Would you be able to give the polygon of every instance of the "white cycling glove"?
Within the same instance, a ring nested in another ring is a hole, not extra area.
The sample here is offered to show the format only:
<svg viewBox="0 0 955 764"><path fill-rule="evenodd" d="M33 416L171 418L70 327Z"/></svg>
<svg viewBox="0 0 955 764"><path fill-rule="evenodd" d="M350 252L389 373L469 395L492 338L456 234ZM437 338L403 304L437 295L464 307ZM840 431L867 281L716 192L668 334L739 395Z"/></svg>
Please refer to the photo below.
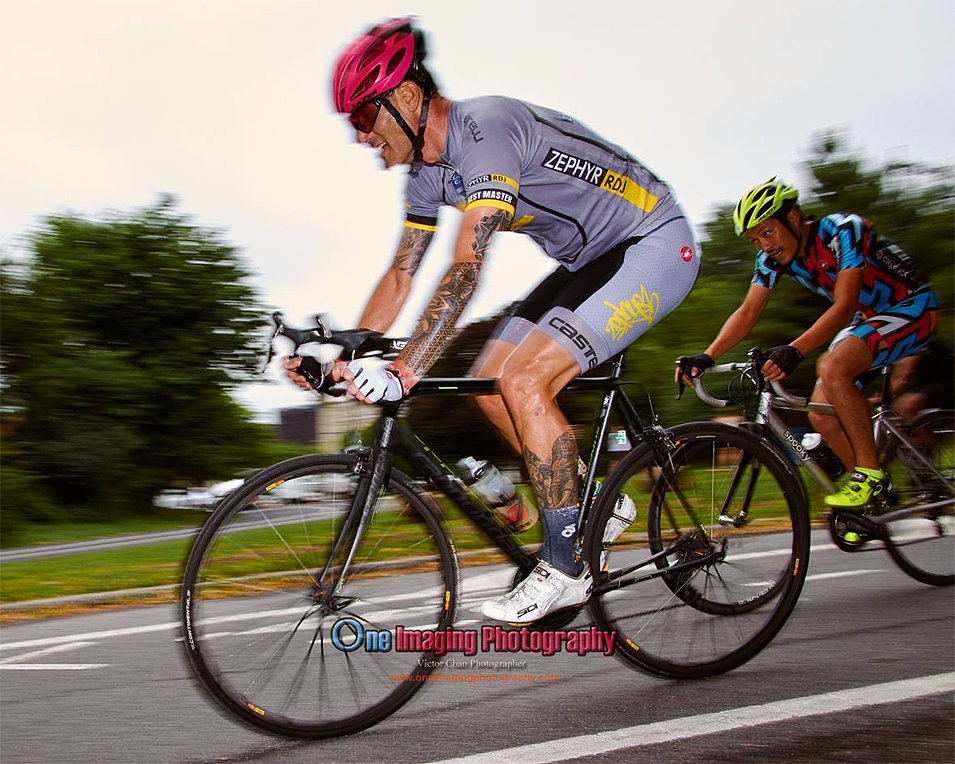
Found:
<svg viewBox="0 0 955 764"><path fill-rule="evenodd" d="M383 366L378 362L359 359L346 364L354 376L352 383L370 402L377 402L382 400L392 402L401 400L406 394L400 375L392 366Z"/></svg>

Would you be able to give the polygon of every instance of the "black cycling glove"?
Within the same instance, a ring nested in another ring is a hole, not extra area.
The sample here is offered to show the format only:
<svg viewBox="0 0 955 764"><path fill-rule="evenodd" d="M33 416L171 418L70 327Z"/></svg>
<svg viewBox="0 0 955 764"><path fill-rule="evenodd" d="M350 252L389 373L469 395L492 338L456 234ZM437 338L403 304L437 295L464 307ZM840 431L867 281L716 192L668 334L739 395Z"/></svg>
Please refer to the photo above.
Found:
<svg viewBox="0 0 955 764"><path fill-rule="evenodd" d="M326 378L322 365L316 358L309 356L303 356L299 365L293 372L305 377L311 387L317 391L324 391L324 385Z"/></svg>
<svg viewBox="0 0 955 764"><path fill-rule="evenodd" d="M804 358L803 354L796 348L790 345L781 345L770 348L765 354L766 359L773 361L778 368L786 375L790 375Z"/></svg>
<svg viewBox="0 0 955 764"><path fill-rule="evenodd" d="M715 362L706 352L688 357L684 356L678 359L681 365L681 368L685 370L686 374L692 378L698 378L708 369L714 366ZM697 373L690 373L695 368Z"/></svg>

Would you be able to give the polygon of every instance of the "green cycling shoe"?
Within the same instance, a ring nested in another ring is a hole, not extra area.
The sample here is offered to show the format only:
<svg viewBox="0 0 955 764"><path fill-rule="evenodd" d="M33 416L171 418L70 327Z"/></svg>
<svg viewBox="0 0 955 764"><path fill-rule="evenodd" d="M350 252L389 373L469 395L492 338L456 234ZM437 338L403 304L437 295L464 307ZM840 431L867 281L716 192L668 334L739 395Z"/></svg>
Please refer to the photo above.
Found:
<svg viewBox="0 0 955 764"><path fill-rule="evenodd" d="M824 497L825 503L831 507L841 509L863 509L872 502L882 503L887 499L892 487L886 475L880 470L871 470L858 468L850 475L848 480L839 491Z"/></svg>

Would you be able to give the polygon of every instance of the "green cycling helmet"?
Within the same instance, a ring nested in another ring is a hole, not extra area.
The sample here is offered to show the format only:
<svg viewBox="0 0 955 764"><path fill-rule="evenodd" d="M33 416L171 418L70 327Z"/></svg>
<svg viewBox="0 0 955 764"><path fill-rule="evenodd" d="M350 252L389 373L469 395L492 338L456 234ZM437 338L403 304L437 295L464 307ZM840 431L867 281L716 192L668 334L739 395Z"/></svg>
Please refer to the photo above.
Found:
<svg viewBox="0 0 955 764"><path fill-rule="evenodd" d="M771 217L781 210L787 202L797 203L798 199L798 190L779 181L774 177L769 180L752 188L745 193L737 204L733 215L735 232L738 236L742 236L746 231Z"/></svg>

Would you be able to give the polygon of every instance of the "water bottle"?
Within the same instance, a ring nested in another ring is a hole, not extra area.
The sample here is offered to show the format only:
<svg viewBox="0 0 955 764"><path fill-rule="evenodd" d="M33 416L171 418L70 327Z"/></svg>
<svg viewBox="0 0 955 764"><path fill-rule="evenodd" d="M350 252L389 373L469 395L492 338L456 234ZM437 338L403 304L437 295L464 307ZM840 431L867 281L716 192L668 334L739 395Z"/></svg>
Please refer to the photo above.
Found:
<svg viewBox="0 0 955 764"><path fill-rule="evenodd" d="M457 464L464 483L474 491L506 522L515 530L519 532L529 529L537 522L538 516L536 511L532 512L524 504L513 483L487 460L478 460L470 456L460 460Z"/></svg>
<svg viewBox="0 0 955 764"><path fill-rule="evenodd" d="M839 458L823 440L822 436L818 433L808 432L802 438L801 445L820 465L830 477L837 478L844 473L844 466Z"/></svg>

